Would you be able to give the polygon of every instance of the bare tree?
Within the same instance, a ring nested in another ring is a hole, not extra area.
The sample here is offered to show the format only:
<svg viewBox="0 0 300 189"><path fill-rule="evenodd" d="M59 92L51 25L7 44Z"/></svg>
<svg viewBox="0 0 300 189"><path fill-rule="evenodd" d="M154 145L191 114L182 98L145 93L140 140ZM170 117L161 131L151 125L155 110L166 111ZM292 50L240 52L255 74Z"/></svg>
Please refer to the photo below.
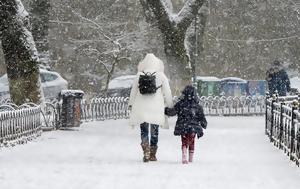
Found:
<svg viewBox="0 0 300 189"><path fill-rule="evenodd" d="M21 0L0 0L0 37L2 44L7 70L11 98L13 102L19 105L26 102L40 103L41 96L39 76L38 60L38 55L32 35L29 28L29 20L27 11L25 10Z"/></svg>
<svg viewBox="0 0 300 189"><path fill-rule="evenodd" d="M110 51L106 52L100 52L97 48L93 48L89 47L88 48L84 48L82 52L86 54L88 56L96 61L98 65L100 65L105 70L106 74L106 79L105 84L104 95L106 96L108 91L109 83L110 82L112 78L116 68L120 63L123 59L130 61L130 59L127 55L127 49L120 46L117 46L119 47L115 50Z"/></svg>
<svg viewBox="0 0 300 189"><path fill-rule="evenodd" d="M87 63L83 64L84 70L77 74L79 74L96 78L101 81L101 86L102 90L101 93L106 94L108 89L108 84L113 77L122 74L132 72L134 66L128 66L135 63L133 56L137 57L138 60L143 57L144 53L145 52L158 46L149 45L148 40L145 40L145 35L153 30L146 25L144 26L132 26L134 21L140 15L132 15L132 13L123 18L118 19L114 18L108 19L106 15L103 15L103 12L99 11L94 14L87 14L81 6L77 6L73 4L65 3L62 7L69 12L69 13L80 27L87 31L86 35L80 35L68 38L68 42L71 42L75 46L77 54L83 58ZM132 18L128 22L128 16ZM54 21L61 23L58 19Z"/></svg>
<svg viewBox="0 0 300 189"><path fill-rule="evenodd" d="M191 67L189 61L189 54L188 50L185 45L186 35L188 29L192 23L199 10L202 6L205 0L187 0L182 8L178 14L173 14L172 10L169 9L172 7L172 3L166 0L139 0L147 16L148 20L152 20L154 19L157 23L157 25L164 37L164 49L167 59L169 71L171 74L171 79L174 83L176 87L181 87L191 80L192 77L191 72Z"/></svg>

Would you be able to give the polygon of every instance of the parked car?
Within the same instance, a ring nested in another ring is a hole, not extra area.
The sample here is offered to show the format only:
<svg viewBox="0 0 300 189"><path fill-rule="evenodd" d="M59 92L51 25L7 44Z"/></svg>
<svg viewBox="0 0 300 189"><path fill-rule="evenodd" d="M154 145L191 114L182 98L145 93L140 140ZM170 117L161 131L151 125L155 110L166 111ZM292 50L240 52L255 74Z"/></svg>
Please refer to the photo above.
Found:
<svg viewBox="0 0 300 189"><path fill-rule="evenodd" d="M41 85L46 99L52 99L57 98L57 97L61 90L69 89L68 88L68 83L60 74L56 72L50 71L44 69L40 69L40 71ZM10 97L9 90L9 85L7 75L7 73L0 78L0 98L8 98Z"/></svg>
<svg viewBox="0 0 300 189"><path fill-rule="evenodd" d="M300 77L294 77L290 79L291 85L291 89L290 94L292 95L296 95L300 94Z"/></svg>
<svg viewBox="0 0 300 189"><path fill-rule="evenodd" d="M109 82L107 94L110 97L114 97L118 96L125 97L129 97L132 85L133 85L134 80L136 77L136 75L125 75L123 76L117 77L113 79Z"/></svg>

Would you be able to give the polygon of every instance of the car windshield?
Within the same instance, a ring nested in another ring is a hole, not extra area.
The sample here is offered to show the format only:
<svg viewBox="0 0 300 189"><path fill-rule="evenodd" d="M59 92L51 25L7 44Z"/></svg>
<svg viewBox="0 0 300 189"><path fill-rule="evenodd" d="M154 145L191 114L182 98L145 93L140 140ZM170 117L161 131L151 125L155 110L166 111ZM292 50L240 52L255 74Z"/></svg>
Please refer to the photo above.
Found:
<svg viewBox="0 0 300 189"><path fill-rule="evenodd" d="M132 86L133 82L136 77L136 75L129 75L125 76L121 76L114 79L110 81L108 88L110 89L125 88L130 88Z"/></svg>
<svg viewBox="0 0 300 189"><path fill-rule="evenodd" d="M53 74L47 73L41 73L41 82L46 82L53 81L59 77Z"/></svg>

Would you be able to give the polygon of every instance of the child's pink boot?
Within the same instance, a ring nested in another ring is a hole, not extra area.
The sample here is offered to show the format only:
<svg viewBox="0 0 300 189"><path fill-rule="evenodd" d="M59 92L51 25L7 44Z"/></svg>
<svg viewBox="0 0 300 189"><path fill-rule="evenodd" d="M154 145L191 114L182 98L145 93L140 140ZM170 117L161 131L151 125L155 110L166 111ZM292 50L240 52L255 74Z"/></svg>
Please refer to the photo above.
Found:
<svg viewBox="0 0 300 189"><path fill-rule="evenodd" d="M183 146L182 149L182 163L184 164L188 164L187 157L187 147Z"/></svg>

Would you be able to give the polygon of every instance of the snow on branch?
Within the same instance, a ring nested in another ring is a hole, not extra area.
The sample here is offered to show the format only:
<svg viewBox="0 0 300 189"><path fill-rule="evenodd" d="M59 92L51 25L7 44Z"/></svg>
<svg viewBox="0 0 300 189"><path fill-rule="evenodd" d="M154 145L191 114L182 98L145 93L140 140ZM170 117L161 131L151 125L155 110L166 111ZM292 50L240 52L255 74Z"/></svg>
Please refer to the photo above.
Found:
<svg viewBox="0 0 300 189"><path fill-rule="evenodd" d="M204 3L205 0L187 0L185 3L185 4L178 14L176 22L179 28L180 27L185 28L187 29L190 25L195 16L198 14L198 11Z"/></svg>
<svg viewBox="0 0 300 189"><path fill-rule="evenodd" d="M29 14L25 9L21 1L20 0L16 0L18 10L17 11L17 15L20 17L28 17L29 15Z"/></svg>
<svg viewBox="0 0 300 189"><path fill-rule="evenodd" d="M96 59L96 62L101 63L99 64L103 65L104 68L108 74L111 74L112 70L113 69L109 69L108 66L109 65L107 65L102 61L100 59Z"/></svg>
<svg viewBox="0 0 300 189"><path fill-rule="evenodd" d="M29 29L30 29L29 19L29 15L27 11L25 9L21 1L22 0L16 0L17 15L16 20L17 24L21 26L22 34L20 37L24 45L29 52L31 52L31 59L34 60L38 62L39 60L38 52L36 48L36 47L32 34Z"/></svg>
<svg viewBox="0 0 300 189"><path fill-rule="evenodd" d="M83 20L94 25L97 29L97 32L101 35L106 39L112 43L116 45L120 48L121 48L121 44L117 41L119 40L114 40L113 38L109 36L102 30L102 26L96 22L90 19L83 16L75 11L74 11L72 7L68 6L69 9L70 7L71 12L75 15L82 20Z"/></svg>
<svg viewBox="0 0 300 189"><path fill-rule="evenodd" d="M157 21L158 19L158 23L159 27L163 28L165 27L170 28L172 24L171 21L171 11L170 11L167 6L166 8L166 4L165 0L146 0L147 3L154 14L156 18Z"/></svg>

